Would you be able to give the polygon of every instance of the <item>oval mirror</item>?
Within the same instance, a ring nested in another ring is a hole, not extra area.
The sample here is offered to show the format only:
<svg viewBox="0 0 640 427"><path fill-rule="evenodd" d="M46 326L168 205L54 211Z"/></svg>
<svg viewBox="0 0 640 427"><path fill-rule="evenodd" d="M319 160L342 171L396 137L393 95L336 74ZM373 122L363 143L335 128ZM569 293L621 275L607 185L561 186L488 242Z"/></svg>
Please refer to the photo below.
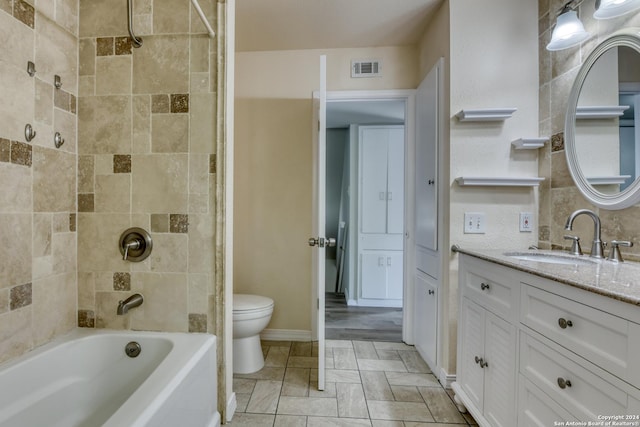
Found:
<svg viewBox="0 0 640 427"><path fill-rule="evenodd" d="M577 187L588 200L598 207L611 210L626 208L640 202L640 29L635 28L618 31L600 43L582 64L570 93L565 124L565 151L570 172Z"/></svg>

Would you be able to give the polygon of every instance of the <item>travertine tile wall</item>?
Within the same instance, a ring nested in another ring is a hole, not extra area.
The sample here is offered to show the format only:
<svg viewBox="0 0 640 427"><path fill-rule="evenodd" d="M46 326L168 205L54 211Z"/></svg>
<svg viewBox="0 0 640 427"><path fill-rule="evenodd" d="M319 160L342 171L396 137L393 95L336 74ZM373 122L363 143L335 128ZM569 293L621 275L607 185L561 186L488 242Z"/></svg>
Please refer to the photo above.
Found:
<svg viewBox="0 0 640 427"><path fill-rule="evenodd" d="M540 185L539 216L539 242L541 247L551 248L567 247L567 242L563 240L565 220L575 209L586 208L591 209L598 213L602 221L602 234L604 242L614 239L635 241L636 245L631 249L624 248L630 258L640 258L640 205L617 211L608 211L596 208L585 199L574 184L568 169L564 149L564 122L568 96L575 77L582 63L599 42L620 28L640 26L640 11L617 18L606 20L597 20L593 18L595 7L595 0L585 0L581 5L578 12L586 30L593 36L580 46L556 52L548 52L545 47L549 42L557 14L565 2L564 0L539 0L539 61L540 83L539 101L540 135L552 137L550 143L540 150L539 159L539 174L547 179ZM575 224L574 231L584 242L583 249L589 249L593 233L593 222L587 218L578 218Z"/></svg>
<svg viewBox="0 0 640 427"><path fill-rule="evenodd" d="M80 0L78 137L78 323L83 327L172 331L213 332L213 314L215 260L215 226L216 40L209 38L189 0L135 0L134 30L144 40L141 48L133 48L128 36L126 2L121 0ZM150 257L141 263L124 262L117 246L120 235L125 229L136 226L149 230L153 239L153 250ZM123 316L116 316L117 302L136 292L144 294L144 304ZM216 22L216 1L200 0L201 5L212 23Z"/></svg>
<svg viewBox="0 0 640 427"><path fill-rule="evenodd" d="M78 0L0 0L0 170L0 362L15 357L68 331L76 325L76 305L77 293L76 270L76 126L78 21ZM24 128L29 122L37 133L31 143L25 140ZM54 134L57 130L66 141L60 149L54 147ZM36 73L32 78L27 72L27 61L35 63ZM60 75L63 87L54 89L54 75Z"/></svg>

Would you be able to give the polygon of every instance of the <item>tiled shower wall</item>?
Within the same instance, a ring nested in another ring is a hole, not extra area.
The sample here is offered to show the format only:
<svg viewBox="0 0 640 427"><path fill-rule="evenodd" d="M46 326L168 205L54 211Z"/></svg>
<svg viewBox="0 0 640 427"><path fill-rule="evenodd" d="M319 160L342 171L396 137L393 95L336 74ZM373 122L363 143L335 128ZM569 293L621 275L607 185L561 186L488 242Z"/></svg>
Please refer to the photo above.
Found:
<svg viewBox="0 0 640 427"><path fill-rule="evenodd" d="M15 357L73 328L76 324L76 136L78 17L77 0L0 0L0 126L0 362ZM30 142L26 142L24 129L27 122L33 126L37 136ZM54 134L57 130L66 141L59 150L54 147ZM36 73L32 78L27 72L27 61L35 63ZM60 75L63 86L59 89L54 89L54 75Z"/></svg>
<svg viewBox="0 0 640 427"><path fill-rule="evenodd" d="M83 327L201 332L214 331L215 217L216 41L209 38L189 0L135 0L134 31L144 40L141 48L133 48L128 37L126 0L80 0L78 132L78 323ZM154 247L149 258L139 263L123 261L117 245L121 232L130 227L142 227L151 233ZM144 304L123 316L116 316L117 302L136 292L144 294ZM200 0L211 23L215 23L216 3L212 0Z"/></svg>
<svg viewBox="0 0 640 427"><path fill-rule="evenodd" d="M585 199L574 184L568 169L564 148L564 122L568 98L572 84L582 63L599 42L621 28L640 26L640 12L631 13L622 17L608 20L596 20L592 17L595 10L595 0L585 0L579 8L579 17L592 37L580 46L556 52L548 52L545 47L549 42L557 14L566 0L539 0L539 56L540 90L539 99L540 135L552 136L551 142L539 151L539 173L546 180L540 185L539 238L540 246L546 248L567 247L567 242L563 239L565 222L570 213L577 209L584 208L591 209L598 213L602 221L602 235L605 242L613 239L630 240L637 244L632 248L624 248L626 253L634 258L640 258L640 206L634 206L623 210L611 211L599 209ZM578 218L573 231L582 238L584 249L588 250L593 234L593 222L587 218Z"/></svg>

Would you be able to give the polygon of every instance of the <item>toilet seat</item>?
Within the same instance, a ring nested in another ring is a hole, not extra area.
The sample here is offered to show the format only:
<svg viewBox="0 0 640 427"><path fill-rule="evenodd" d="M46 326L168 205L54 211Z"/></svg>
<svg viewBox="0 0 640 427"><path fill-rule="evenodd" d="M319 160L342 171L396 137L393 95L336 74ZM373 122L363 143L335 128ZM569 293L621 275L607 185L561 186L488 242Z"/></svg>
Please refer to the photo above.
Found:
<svg viewBox="0 0 640 427"><path fill-rule="evenodd" d="M273 308L274 302L271 298L257 295L241 294L234 294L233 299L233 313L240 313L257 312Z"/></svg>

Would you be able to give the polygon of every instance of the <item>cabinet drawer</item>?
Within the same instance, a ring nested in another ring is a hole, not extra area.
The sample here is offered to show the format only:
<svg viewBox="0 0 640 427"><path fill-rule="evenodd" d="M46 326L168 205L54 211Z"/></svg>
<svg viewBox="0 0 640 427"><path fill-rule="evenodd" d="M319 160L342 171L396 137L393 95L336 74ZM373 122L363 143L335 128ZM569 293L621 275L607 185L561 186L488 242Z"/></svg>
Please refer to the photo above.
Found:
<svg viewBox="0 0 640 427"><path fill-rule="evenodd" d="M556 421L579 421L530 381L520 374L518 379L519 387L519 396L518 400L519 404L518 415L518 427L545 427L554 426Z"/></svg>
<svg viewBox="0 0 640 427"><path fill-rule="evenodd" d="M631 335L637 335L636 327L626 320L583 304L577 302L525 284L521 289L522 296L521 305L521 322L550 339L619 377L634 384L639 382L637 368L631 366L634 359L631 349L633 344Z"/></svg>
<svg viewBox="0 0 640 427"><path fill-rule="evenodd" d="M465 296L484 307L505 319L509 319L514 317L512 308L517 301L514 302L514 295L516 295L518 282L513 276L497 265L491 263L492 269L484 268L473 260L469 260L469 263L465 258L465 270L462 277L462 291Z"/></svg>
<svg viewBox="0 0 640 427"><path fill-rule="evenodd" d="M597 420L598 415L609 414L626 414L628 407L628 394L612 384L613 378L607 374L607 378L600 377L578 363L566 357L530 335L522 332L520 343L520 373L538 387L554 401L564 408L581 421ZM561 387L561 380L571 382Z"/></svg>

